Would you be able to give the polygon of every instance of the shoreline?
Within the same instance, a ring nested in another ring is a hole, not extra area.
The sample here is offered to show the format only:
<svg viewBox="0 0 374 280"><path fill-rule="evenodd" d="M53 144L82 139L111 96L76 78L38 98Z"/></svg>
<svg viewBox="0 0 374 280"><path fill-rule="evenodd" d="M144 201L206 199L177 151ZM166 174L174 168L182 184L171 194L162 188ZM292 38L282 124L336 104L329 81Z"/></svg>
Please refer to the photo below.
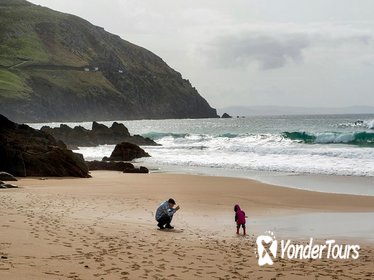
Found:
<svg viewBox="0 0 374 280"><path fill-rule="evenodd" d="M147 165L152 173L200 176L225 177L235 179L245 179L257 181L261 183L282 187L323 193L355 195L364 196L374 196L374 176L357 176L335 175L303 173L294 173L273 171L241 170L236 170L221 168L187 166L183 166L155 165L149 164L138 159L134 161L136 165Z"/></svg>
<svg viewBox="0 0 374 280"><path fill-rule="evenodd" d="M17 182L21 188L0 191L0 199L2 204L0 240L0 255L7 258L0 261L0 278L9 279L133 279L150 278L161 279L171 277L178 279L213 279L254 278L305 279L305 274L312 279L320 277L337 275L362 278L372 272L371 260L374 256L374 245L369 238L365 240L351 236L335 236L331 233L313 236L317 242L332 237L338 241L358 243L361 247L360 259L337 261L325 259L309 261L291 260L277 260L274 266L259 267L255 253L257 235L263 233L263 229L274 230L273 225L277 226L275 233L278 238L284 237L303 242L308 240L310 232L306 226L307 236L299 237L296 225L301 223L313 225L312 219L308 219L308 215L316 215L314 225L332 225L336 219L348 233L352 226L362 226L356 217L362 215L368 225L367 215L374 213L374 197L330 194L304 191L264 184L253 180L218 177L153 173L149 174L125 174L114 171L93 171L90 179L70 178L49 178L42 180L35 178L25 178ZM157 230L154 213L159 203L172 196L181 207L173 220L174 230L166 231ZM247 236L236 236L233 207L238 202L247 215ZM234 263L238 264L242 269L235 269ZM334 215L340 216L344 220L338 220ZM286 226L276 222L286 221ZM374 234L369 228L369 237ZM297 221L291 217L301 217ZM356 219L356 224L349 224Z"/></svg>
<svg viewBox="0 0 374 280"><path fill-rule="evenodd" d="M291 207L298 210L303 209L308 209L332 211L339 209L344 209L357 212L364 210L364 212L369 211L374 211L374 206L369 203L374 202L374 198L369 195L364 195L340 193L334 193L310 190L286 186L278 185L274 183L269 183L258 180L254 178L225 176L204 174L174 173L168 171L154 172L147 174L138 174L124 173L117 171L98 170L100 171L90 171L92 178L60 177L46 177L42 179L39 177L31 177L19 178L18 184L21 189L27 186L28 183L32 183L31 186L45 186L45 183L37 184L41 182L49 182L58 183L57 186L64 186L66 181L72 182L77 181L83 182L87 180L106 179L107 176L115 174L115 179L118 180L124 179L126 182L126 176L144 179L142 176L147 176L161 180L169 178L175 181L182 180L204 183L214 181L207 186L212 192L213 184L217 184L221 192L223 187L235 182L242 191L244 186L250 194L267 194L270 199L270 203L280 192L283 195L291 195L294 197L303 197L308 196L308 201L302 204L291 199L292 203L278 202L274 208L283 209L288 209ZM334 198L339 200L338 204L335 201L329 205L319 202L317 206L314 202L309 202L311 197L319 199L330 199ZM189 186L193 191L196 190L196 186ZM152 179L146 178L148 185ZM350 202L349 206L343 204L348 201ZM290 175L293 176L306 176L304 175ZM86 183L77 185L88 185ZM119 178L122 174L124 178ZM290 197L284 197L286 200ZM354 202L361 202L356 204ZM313 178L315 175L311 175Z"/></svg>

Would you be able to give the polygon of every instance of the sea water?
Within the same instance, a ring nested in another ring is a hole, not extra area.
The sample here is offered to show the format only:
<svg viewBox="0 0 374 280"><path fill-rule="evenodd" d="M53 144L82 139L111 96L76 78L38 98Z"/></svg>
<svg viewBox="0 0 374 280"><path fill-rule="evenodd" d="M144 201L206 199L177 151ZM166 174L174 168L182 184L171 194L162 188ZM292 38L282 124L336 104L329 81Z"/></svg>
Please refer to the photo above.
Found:
<svg viewBox="0 0 374 280"><path fill-rule="evenodd" d="M132 134L138 134L151 138L161 145L143 147L152 157L137 160L139 163L160 171L241 177L248 177L271 183L314 190L358 194L374 195L374 115L294 115L290 116L258 116L242 118L222 119L147 120L125 121L116 121L124 124ZM98 160L111 154L115 145L103 145L96 147L80 147L76 152L82 153L86 160ZM79 125L91 129L92 122L82 122L80 123L66 123L72 127ZM29 124L36 129L44 125L57 126L61 123ZM113 122L98 122L110 126ZM311 181L316 184L305 184ZM342 179L342 175L349 180ZM330 184L334 188L327 188ZM314 178L319 178L320 182Z"/></svg>

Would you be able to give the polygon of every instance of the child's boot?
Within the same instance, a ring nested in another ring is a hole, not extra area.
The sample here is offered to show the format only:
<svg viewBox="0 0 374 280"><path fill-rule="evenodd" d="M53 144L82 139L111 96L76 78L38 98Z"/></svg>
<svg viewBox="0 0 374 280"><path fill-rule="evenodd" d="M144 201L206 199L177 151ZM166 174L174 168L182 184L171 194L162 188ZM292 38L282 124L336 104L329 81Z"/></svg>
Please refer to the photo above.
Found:
<svg viewBox="0 0 374 280"><path fill-rule="evenodd" d="M246 228L243 228L243 235L246 235Z"/></svg>
<svg viewBox="0 0 374 280"><path fill-rule="evenodd" d="M239 234L239 227L237 227L236 235L237 234Z"/></svg>

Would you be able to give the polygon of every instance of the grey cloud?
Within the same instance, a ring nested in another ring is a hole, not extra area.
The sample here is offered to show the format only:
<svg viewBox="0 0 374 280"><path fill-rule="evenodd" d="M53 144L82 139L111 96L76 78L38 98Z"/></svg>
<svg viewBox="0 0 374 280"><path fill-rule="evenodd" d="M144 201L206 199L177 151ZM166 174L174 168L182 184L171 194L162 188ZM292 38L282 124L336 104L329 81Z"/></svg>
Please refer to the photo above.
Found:
<svg viewBox="0 0 374 280"><path fill-rule="evenodd" d="M321 41L321 43L329 44L333 46L340 46L350 44L358 45L359 44L366 45L370 45L373 41L373 36L370 34L350 34L352 35L339 36L334 38L330 37L322 36L322 35L315 39Z"/></svg>
<svg viewBox="0 0 374 280"><path fill-rule="evenodd" d="M248 33L237 36L226 36L218 38L210 42L204 52L209 61L223 68L245 68L253 63L257 63L261 69L265 70L270 69L284 67L288 61L292 61L296 62L302 60L302 51L311 44L310 43L307 37L299 34L289 34L280 36L274 35L268 35L252 33Z"/></svg>
<svg viewBox="0 0 374 280"><path fill-rule="evenodd" d="M373 35L360 33L356 31L355 32L343 34L307 32L299 32L291 33L279 32L245 32L238 35L228 35L217 37L208 43L202 51L209 63L217 67L226 68L245 68L252 64L257 64L261 70L266 70L284 67L288 62L301 62L303 59L303 52L306 48L318 46L335 49L347 45L363 45L367 46L373 43Z"/></svg>

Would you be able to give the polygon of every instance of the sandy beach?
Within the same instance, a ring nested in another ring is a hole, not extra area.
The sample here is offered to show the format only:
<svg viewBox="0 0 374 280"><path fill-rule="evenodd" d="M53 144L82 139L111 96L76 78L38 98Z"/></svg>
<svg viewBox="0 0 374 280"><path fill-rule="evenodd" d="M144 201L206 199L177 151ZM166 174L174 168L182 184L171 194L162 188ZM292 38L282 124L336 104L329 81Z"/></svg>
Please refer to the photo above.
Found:
<svg viewBox="0 0 374 280"><path fill-rule="evenodd" d="M151 173L144 175L105 171L95 171L90 179L46 179L33 178L21 179L18 183L20 189L0 190L0 201L2 208L0 216L0 279L203 279L374 279L374 244L366 239L356 240L345 239L340 242L358 243L361 247L359 259L335 260L330 259L312 260L290 260L277 258L273 266L258 267L255 251L257 232L256 225L250 222L273 217L307 213L319 213L323 218L323 213L374 213L374 197L319 193L267 185L252 180L216 177ZM158 204L172 196L181 207L173 219L174 230L158 230L153 217ZM235 234L233 205L239 203L248 216L248 235L244 237Z"/></svg>

